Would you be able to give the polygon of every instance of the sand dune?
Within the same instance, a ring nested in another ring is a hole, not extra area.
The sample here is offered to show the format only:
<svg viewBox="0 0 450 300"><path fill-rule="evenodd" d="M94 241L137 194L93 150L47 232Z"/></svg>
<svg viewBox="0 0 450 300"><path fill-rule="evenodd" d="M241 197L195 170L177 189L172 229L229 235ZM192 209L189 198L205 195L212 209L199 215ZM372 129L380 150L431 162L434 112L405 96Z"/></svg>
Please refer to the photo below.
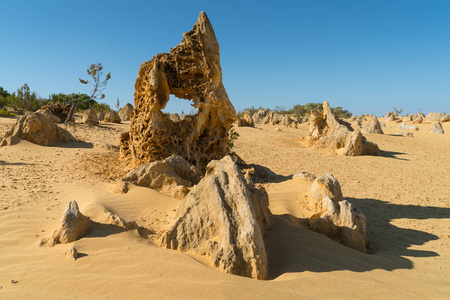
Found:
<svg viewBox="0 0 450 300"><path fill-rule="evenodd" d="M101 146L105 144L118 145L118 136L129 124L104 125L94 128L77 125L76 129L68 129L81 141L53 147L43 147L22 140L18 145L0 148L0 291L0 298L11 299L111 298L208 299L312 298L363 299L396 298L445 299L450 293L450 123L443 123L445 135L428 134L429 122L421 123L413 138L398 136L398 124L386 122L385 135L367 134L368 139L377 143L382 151L382 156L341 157L313 151L302 146L298 141L308 133L305 124L298 129L283 128L275 132L273 126L237 127L240 137L235 143L235 151L248 163L262 164L286 178L266 185L273 215L272 226L265 238L269 262L269 280L261 281L226 274L213 269L207 260L197 255L159 248L159 234L168 227L182 201L143 187L131 186L128 194L113 194L112 188L116 179L127 170L115 161L118 154ZM368 220L368 232L374 246L374 255L364 254L341 245L324 236L306 229L302 224L305 213L299 201L311 183L291 179L290 175L304 171L317 175L333 173L341 184L344 197L364 212ZM67 202L77 200L82 213L98 222L87 236L73 243L51 247L38 247L39 239L50 236L56 228ZM101 223L104 212L111 212L149 229L145 234ZM73 244L80 254L76 261L65 258L64 252ZM0 128L3 132L10 120L0 118Z"/></svg>

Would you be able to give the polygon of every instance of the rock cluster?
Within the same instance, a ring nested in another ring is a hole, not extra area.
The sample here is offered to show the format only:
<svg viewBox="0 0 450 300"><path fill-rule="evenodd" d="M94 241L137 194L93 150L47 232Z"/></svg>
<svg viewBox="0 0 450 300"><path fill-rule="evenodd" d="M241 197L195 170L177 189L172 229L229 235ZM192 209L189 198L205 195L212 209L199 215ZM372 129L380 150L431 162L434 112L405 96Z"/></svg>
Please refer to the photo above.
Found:
<svg viewBox="0 0 450 300"><path fill-rule="evenodd" d="M45 238L41 240L40 245L54 246L54 245L59 243L64 244L73 242L79 239L87 233L92 226L91 220L82 214L79 210L78 205L76 201L71 201L67 205L61 220L60 228L57 229L50 238Z"/></svg>
<svg viewBox="0 0 450 300"><path fill-rule="evenodd" d="M220 64L219 47L214 31L206 14L201 12L197 21L192 30L184 34L182 42L168 53L161 53L141 65L135 87L134 101L135 107L131 118L130 131L121 135L120 141L121 147L120 152L121 158L132 166L136 166L164 159L174 154L180 155L190 163L204 170L209 161L222 158L227 152L228 133L231 125L236 119L236 112L229 99L222 82L222 72ZM165 108L171 94L179 98L191 101L198 112L195 116L187 116L179 122L174 122L165 114L161 110Z"/></svg>
<svg viewBox="0 0 450 300"><path fill-rule="evenodd" d="M186 197L182 206L178 209L176 221L168 231L163 234L161 246L167 248L193 252L209 256L215 267L225 272L257 279L266 279L268 268L267 256L263 239L264 229L269 226L270 212L268 206L268 196L263 187L255 186L249 177L244 177L237 165L229 155L220 160L212 161L208 164L205 177L200 181Z"/></svg>
<svg viewBox="0 0 450 300"><path fill-rule="evenodd" d="M371 252L370 242L367 236L366 227L366 217L362 212L352 206L352 204L343 199L340 185L337 179L331 174L325 174L315 179L312 185L307 205L311 212L309 220L310 229L323 234L349 247L362 252Z"/></svg>
<svg viewBox="0 0 450 300"><path fill-rule="evenodd" d="M57 126L58 118L52 115L42 114L38 112L36 112L22 116L18 120L4 135L0 140L0 146L19 144L20 139L24 139L33 143L44 146L52 145L58 143L75 141L75 138L66 130Z"/></svg>
<svg viewBox="0 0 450 300"><path fill-rule="evenodd" d="M125 106L120 109L118 114L121 120L124 121L130 121L131 114L133 110L133 105L129 103L128 102Z"/></svg>
<svg viewBox="0 0 450 300"><path fill-rule="evenodd" d="M366 140L358 129L355 132L349 124L339 120L331 109L327 101L323 102L323 112L312 110L310 114L310 126L309 133L304 140L307 147L311 147L313 149L335 154L347 156L370 155L379 155L380 151L376 144Z"/></svg>
<svg viewBox="0 0 450 300"><path fill-rule="evenodd" d="M189 188L198 183L203 174L200 169L190 164L180 156L174 155L163 160L141 165L132 170L126 174L122 181L132 183L137 185L151 188L163 193L182 200L190 190ZM123 188L118 187L118 190L123 191ZM124 183L120 182L117 184L121 185Z"/></svg>

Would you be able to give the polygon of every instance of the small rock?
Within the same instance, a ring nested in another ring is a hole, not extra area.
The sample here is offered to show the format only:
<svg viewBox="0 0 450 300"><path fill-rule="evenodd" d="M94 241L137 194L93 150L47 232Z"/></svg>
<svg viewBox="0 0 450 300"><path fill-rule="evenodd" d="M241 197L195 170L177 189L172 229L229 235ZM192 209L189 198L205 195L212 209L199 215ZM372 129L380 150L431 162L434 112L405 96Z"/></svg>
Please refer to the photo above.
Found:
<svg viewBox="0 0 450 300"><path fill-rule="evenodd" d="M78 253L75 247L71 246L66 250L65 255L68 258L73 258L71 259L76 260L78 256Z"/></svg>
<svg viewBox="0 0 450 300"><path fill-rule="evenodd" d="M293 179L299 179L309 181L314 181L316 178L317 177L307 172L302 172L294 175L293 174Z"/></svg>
<svg viewBox="0 0 450 300"><path fill-rule="evenodd" d="M407 137L414 137L413 133L411 132L402 132L401 134L400 132L400 136Z"/></svg>
<svg viewBox="0 0 450 300"><path fill-rule="evenodd" d="M412 130L419 131L419 127L412 125L408 125L404 123L403 123L397 127L399 128L397 129L406 130Z"/></svg>

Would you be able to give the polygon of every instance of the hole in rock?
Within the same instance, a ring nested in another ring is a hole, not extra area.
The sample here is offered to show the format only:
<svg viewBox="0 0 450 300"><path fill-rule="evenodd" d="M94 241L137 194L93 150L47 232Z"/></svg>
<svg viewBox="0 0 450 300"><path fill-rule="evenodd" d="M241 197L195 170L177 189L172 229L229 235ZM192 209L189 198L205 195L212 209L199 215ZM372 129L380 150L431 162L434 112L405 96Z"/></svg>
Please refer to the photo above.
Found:
<svg viewBox="0 0 450 300"><path fill-rule="evenodd" d="M188 115L195 116L198 112L198 108L193 107L193 101L184 99L181 99L173 95L170 95L170 98L166 106L162 111L164 113L171 115L175 113L176 113L181 117L184 113L184 115Z"/></svg>

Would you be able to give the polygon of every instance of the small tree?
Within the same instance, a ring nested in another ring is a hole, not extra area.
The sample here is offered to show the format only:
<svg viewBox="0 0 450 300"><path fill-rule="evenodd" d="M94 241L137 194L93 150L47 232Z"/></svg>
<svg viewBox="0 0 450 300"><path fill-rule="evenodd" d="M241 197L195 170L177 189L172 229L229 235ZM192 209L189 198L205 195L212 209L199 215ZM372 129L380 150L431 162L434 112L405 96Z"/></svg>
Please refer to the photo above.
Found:
<svg viewBox="0 0 450 300"><path fill-rule="evenodd" d="M119 97L118 96L116 105L117 111L119 111L120 105Z"/></svg>
<svg viewBox="0 0 450 300"><path fill-rule="evenodd" d="M72 117L75 107L83 105L93 100L100 99L104 99L105 95L102 93L106 88L107 83L111 78L110 71L103 80L103 68L100 62L97 64L91 64L90 68L87 70L87 74L92 77L92 79L84 80L79 78L80 83L84 84L88 84L88 83L92 85L91 93L89 96L89 98L84 101L78 103L74 103L74 101L68 101L72 106L65 123L68 123Z"/></svg>

